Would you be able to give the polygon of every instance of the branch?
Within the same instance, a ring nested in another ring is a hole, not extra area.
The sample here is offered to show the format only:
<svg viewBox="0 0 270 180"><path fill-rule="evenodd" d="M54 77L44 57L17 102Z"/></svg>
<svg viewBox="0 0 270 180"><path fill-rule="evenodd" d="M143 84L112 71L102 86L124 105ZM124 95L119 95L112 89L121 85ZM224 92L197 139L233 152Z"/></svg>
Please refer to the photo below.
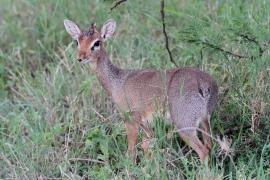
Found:
<svg viewBox="0 0 270 180"><path fill-rule="evenodd" d="M218 46L210 43L207 41L198 40L199 42L203 44L208 46L209 47L214 48L212 49L218 50L226 54L236 57L240 59L245 58L250 58L250 57L237 54L229 51L225 50Z"/></svg>
<svg viewBox="0 0 270 180"><path fill-rule="evenodd" d="M224 130L224 135L229 135L233 134L233 132L237 131L250 129L252 127L249 125L244 125L246 126L237 125L239 126L230 127Z"/></svg>
<svg viewBox="0 0 270 180"><path fill-rule="evenodd" d="M92 162L93 163L106 164L106 162L104 161L97 160L93 159L79 158L70 158L69 161L75 162L79 161Z"/></svg>
<svg viewBox="0 0 270 180"><path fill-rule="evenodd" d="M252 42L258 46L259 50L259 57L263 57L262 56L264 52L264 50L257 39L255 37L251 37L246 34L238 33L235 34L237 35L251 42Z"/></svg>
<svg viewBox="0 0 270 180"><path fill-rule="evenodd" d="M172 56L172 54L169 47L168 35L167 34L165 24L165 20L164 5L164 0L161 0L160 8L161 18L162 18L163 32L165 39L165 46L168 52L170 59L171 62L177 67L178 67L177 63L174 60Z"/></svg>
<svg viewBox="0 0 270 180"><path fill-rule="evenodd" d="M128 0L120 0L118 1L114 4L115 5L110 8L111 11L122 3Z"/></svg>

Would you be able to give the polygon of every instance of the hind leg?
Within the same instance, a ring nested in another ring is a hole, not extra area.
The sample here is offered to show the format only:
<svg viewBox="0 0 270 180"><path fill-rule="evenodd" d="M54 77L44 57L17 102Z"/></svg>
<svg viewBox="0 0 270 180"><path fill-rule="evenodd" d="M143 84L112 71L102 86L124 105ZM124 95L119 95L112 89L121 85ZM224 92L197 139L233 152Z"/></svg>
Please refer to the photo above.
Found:
<svg viewBox="0 0 270 180"><path fill-rule="evenodd" d="M202 143L198 137L197 134L196 129L192 130L184 130L179 132L180 136L191 148L195 150L195 151L198 155L200 159L201 163L203 163L205 159L206 156L208 155L209 151Z"/></svg>

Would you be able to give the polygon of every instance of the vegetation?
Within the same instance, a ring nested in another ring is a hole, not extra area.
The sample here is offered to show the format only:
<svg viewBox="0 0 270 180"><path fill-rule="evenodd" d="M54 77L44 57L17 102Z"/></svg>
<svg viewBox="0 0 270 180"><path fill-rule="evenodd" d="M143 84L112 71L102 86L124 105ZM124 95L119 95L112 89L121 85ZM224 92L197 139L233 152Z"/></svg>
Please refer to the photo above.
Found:
<svg viewBox="0 0 270 180"><path fill-rule="evenodd" d="M76 179L127 179L129 173L140 179L270 179L270 142L269 138L270 126L270 53L269 49L270 29L270 0L216 0L200 1L175 0L165 1L165 22L173 58L179 66L188 66L197 67L212 74L217 81L220 89L219 104L211 120L214 147L211 152L210 167L206 164L201 165L196 154L183 143L173 129L162 123L163 117L156 117L154 132L156 137L151 141L152 159L144 160L142 150L138 144L138 163L133 164L126 154L127 147L126 132L123 123L110 99L105 93L87 64L83 66L75 61L76 45L65 31L62 20L66 18L73 20L83 27L89 26L92 22L96 22L98 27L109 18L114 18L117 23L117 30L113 39L105 45L114 64L126 68L148 68L165 69L174 67L165 48L165 44L160 13L160 2L156 0L136 1L127 0L111 11L114 1L90 0L73 1L59 0L55 1L29 0L0 0L0 7L0 161L0 179L42 179L53 178Z"/></svg>

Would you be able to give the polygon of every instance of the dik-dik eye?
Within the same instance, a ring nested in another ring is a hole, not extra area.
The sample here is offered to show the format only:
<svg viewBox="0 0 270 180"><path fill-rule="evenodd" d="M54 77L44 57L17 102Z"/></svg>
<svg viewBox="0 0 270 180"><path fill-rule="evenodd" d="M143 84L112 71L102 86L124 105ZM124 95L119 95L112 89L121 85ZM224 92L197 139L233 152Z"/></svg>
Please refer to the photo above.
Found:
<svg viewBox="0 0 270 180"><path fill-rule="evenodd" d="M76 46L78 46L78 41L76 40L74 40L74 45L73 43L74 48Z"/></svg>
<svg viewBox="0 0 270 180"><path fill-rule="evenodd" d="M100 41L99 40L95 42L91 48L92 51L96 49L94 48L98 48L100 45Z"/></svg>

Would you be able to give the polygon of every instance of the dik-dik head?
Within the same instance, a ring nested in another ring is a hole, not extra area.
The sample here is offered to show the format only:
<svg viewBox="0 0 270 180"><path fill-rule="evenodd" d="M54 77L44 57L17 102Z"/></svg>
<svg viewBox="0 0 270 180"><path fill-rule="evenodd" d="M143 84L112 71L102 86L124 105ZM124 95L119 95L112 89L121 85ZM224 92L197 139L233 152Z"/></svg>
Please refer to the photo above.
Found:
<svg viewBox="0 0 270 180"><path fill-rule="evenodd" d="M104 42L113 35L116 25L115 21L111 19L108 19L104 24L99 33L96 28L96 24L94 22L88 29L84 30L80 29L75 23L69 20L64 20L64 25L66 30L77 43L78 44L77 59L80 63L90 63L90 64L95 66L98 61L99 61L101 56L105 53L104 50Z"/></svg>

